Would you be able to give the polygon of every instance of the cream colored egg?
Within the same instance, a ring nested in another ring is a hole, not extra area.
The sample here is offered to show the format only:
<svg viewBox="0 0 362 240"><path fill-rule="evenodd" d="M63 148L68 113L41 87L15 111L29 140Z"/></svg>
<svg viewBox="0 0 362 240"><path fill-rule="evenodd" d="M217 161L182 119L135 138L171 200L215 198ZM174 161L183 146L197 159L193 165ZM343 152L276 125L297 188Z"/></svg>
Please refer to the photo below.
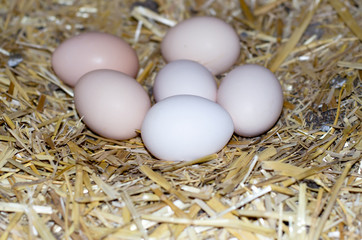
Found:
<svg viewBox="0 0 362 240"><path fill-rule="evenodd" d="M137 130L140 129L144 118L151 105L149 97L145 90L136 80L125 74L114 70L94 70L82 76L74 89L74 97L75 105L79 115L90 129L101 136L113 139L122 140L131 138L137 135Z"/></svg>
<svg viewBox="0 0 362 240"><path fill-rule="evenodd" d="M186 59L198 62L206 67L214 74L219 74L228 70L238 59L240 52L240 43L238 35L232 27L222 20L215 17L201 16L187 19L177 24L168 31L163 40L161 46L161 52L166 61L169 62L181 59Z"/></svg>

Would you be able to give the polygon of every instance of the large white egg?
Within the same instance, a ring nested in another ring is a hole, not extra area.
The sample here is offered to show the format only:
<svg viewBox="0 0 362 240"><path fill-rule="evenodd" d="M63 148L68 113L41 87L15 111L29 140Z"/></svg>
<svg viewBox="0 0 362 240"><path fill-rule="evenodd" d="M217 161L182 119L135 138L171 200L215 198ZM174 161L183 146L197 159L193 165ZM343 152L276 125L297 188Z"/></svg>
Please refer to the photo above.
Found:
<svg viewBox="0 0 362 240"><path fill-rule="evenodd" d="M157 103L149 110L144 119L141 129L141 136L145 146L149 152L159 159L171 161L190 161L219 151L229 142L234 130L232 119L225 109L216 103L202 97L189 95L176 95L165 99Z"/></svg>
<svg viewBox="0 0 362 240"><path fill-rule="evenodd" d="M153 94L157 102L167 97L185 94L190 95L194 95L203 97L216 102L217 86L216 82L210 71L202 65L194 61L188 60L175 60L177 61L170 62L159 71L155 79L153 89Z"/></svg>
<svg viewBox="0 0 362 240"><path fill-rule="evenodd" d="M218 89L217 102L227 110L231 116L233 120L235 128L235 132L239 135L247 137L257 136L272 128L278 119L281 113L283 105L283 94L281 86L279 82L271 71L265 67L253 64L247 64L233 69L222 81Z"/></svg>

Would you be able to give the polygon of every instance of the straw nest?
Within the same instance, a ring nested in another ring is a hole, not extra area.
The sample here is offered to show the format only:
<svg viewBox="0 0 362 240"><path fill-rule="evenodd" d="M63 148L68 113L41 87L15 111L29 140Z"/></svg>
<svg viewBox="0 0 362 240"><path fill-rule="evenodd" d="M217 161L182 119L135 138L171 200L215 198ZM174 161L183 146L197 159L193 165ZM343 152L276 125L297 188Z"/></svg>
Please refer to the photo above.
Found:
<svg viewBox="0 0 362 240"><path fill-rule="evenodd" d="M255 239L361 239L362 231L361 119L362 37L362 2L357 0L309 0L305 1L289 0L191 0L185 1L157 0L153 1L29 0L0 1L0 87L1 91L0 150L0 239ZM197 15L209 15L218 17L233 25L240 37L242 52L237 64L254 63L268 67L276 74L284 90L285 102L282 115L275 127L262 136L247 139L235 136L221 152L191 162L171 163L154 159L145 149L139 137L125 141L116 141L103 138L91 132L82 122L74 109L72 89L66 86L55 76L50 63L51 52L64 40L78 33L93 30L108 32L121 37L130 43L137 51L142 66L137 79L151 93L153 80L158 70L166 64L160 55L160 42L167 29L182 20Z"/></svg>

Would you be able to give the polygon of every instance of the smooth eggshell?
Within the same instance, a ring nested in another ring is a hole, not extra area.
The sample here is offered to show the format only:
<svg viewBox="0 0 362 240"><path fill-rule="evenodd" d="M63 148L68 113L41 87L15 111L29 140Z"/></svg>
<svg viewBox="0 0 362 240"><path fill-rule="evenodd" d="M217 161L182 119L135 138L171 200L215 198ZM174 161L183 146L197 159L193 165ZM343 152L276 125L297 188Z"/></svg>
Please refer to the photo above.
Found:
<svg viewBox="0 0 362 240"><path fill-rule="evenodd" d="M98 69L110 69L122 72L132 77L136 76L138 72L139 66L138 58L136 53L126 41L116 36L107 33L95 32L86 32L68 39L59 45L52 54L52 66L57 76L67 84L73 87L81 76L90 71Z"/></svg>
<svg viewBox="0 0 362 240"><path fill-rule="evenodd" d="M216 102L217 86L216 82L210 71L200 64L194 61L188 60L177 60L169 63L160 70L156 76L154 83L153 89L153 93L156 101L159 101L167 97L184 94L200 96Z"/></svg>
<svg viewBox="0 0 362 240"><path fill-rule="evenodd" d="M233 120L235 128L235 132L239 135L249 137L260 135L270 129L277 121L281 113L283 105L283 94L281 86L279 82L270 70L262 66L250 64L247 64L233 69L222 81L218 89L217 102L229 112Z"/></svg>
<svg viewBox="0 0 362 240"><path fill-rule="evenodd" d="M82 76L74 89L74 99L76 108L86 125L92 130L102 136L113 139L122 140L131 138L137 135L136 130L141 128L142 122L147 111L149 110L151 103L148 95L141 85L136 80L125 74L114 70L94 70Z"/></svg>
<svg viewBox="0 0 362 240"><path fill-rule="evenodd" d="M202 16L187 19L179 23L170 29L168 31L161 44L161 51L165 60L169 62L180 59L185 59L197 61L209 69L214 74L219 74L228 70L237 60L240 53L240 44L238 35L232 27L222 20L214 17Z"/></svg>
<svg viewBox="0 0 362 240"><path fill-rule="evenodd" d="M147 113L141 128L141 136L146 147L154 156L162 160L175 161L190 161L219 151L227 144L233 133L233 123L230 116L221 106L214 102L198 96L186 95L176 95L164 99L154 105Z"/></svg>

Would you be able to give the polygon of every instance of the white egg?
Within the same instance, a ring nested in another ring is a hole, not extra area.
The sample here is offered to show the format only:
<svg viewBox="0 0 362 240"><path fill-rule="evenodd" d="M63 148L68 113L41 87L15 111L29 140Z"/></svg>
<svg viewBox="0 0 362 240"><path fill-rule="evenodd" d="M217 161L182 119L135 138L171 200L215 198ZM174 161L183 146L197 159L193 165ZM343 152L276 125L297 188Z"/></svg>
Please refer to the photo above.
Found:
<svg viewBox="0 0 362 240"><path fill-rule="evenodd" d="M165 99L157 103L149 110L144 119L141 129L141 136L145 146L149 152L159 159L171 161L190 161L219 151L229 142L234 130L232 119L225 109L216 103L202 97L190 95L176 95Z"/></svg>
<svg viewBox="0 0 362 240"><path fill-rule="evenodd" d="M175 60L177 61L170 62L159 71L155 79L153 90L153 93L156 101L159 101L167 97L184 94L200 96L216 102L217 89L217 85L215 80L211 72L207 68L200 64L194 61L188 60Z"/></svg>
<svg viewBox="0 0 362 240"><path fill-rule="evenodd" d="M218 90L217 102L227 110L233 119L236 133L241 136L250 137L259 135L269 130L276 122L278 120L282 110L283 104L283 92L279 82L271 71L265 67L253 64L248 64L234 68L222 81Z"/></svg>

